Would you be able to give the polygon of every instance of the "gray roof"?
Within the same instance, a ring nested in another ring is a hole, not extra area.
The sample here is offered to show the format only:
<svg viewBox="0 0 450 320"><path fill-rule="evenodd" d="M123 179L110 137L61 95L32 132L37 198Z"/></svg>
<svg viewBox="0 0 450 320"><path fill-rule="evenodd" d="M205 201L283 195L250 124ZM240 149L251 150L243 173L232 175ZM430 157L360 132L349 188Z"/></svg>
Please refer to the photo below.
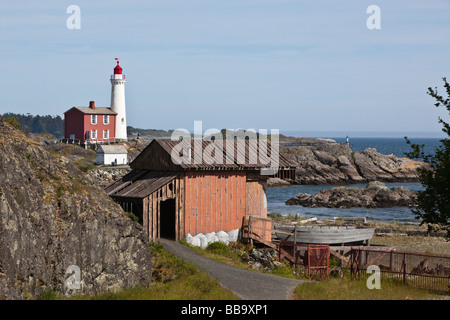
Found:
<svg viewBox="0 0 450 320"><path fill-rule="evenodd" d="M222 155L220 157L222 161L218 163L210 156L211 150L206 152L207 147L215 142L202 140L200 141L201 147L200 153L195 154L196 150L193 139L191 142L191 158L189 163L182 162L177 165L186 170L259 170L262 168L270 168L275 164L271 163L270 155L272 151L269 141L266 141L266 155L259 150L259 145L258 140L249 141L245 139L245 149L242 149L239 144L233 141L231 145L231 150L227 150L228 146L226 140L223 140L222 143L215 146ZM172 155L172 151L181 141L173 141L169 139L154 139L135 159L131 164L132 169L145 169L138 167L140 160L146 161L144 157L158 157L158 155L149 154L154 144L159 144L165 151L168 155ZM278 153L274 156L278 161L277 167L288 169L295 169L296 165L288 160L276 150L272 150ZM200 160L201 158L201 163L195 163L194 159L197 155ZM255 155L256 160L250 158L250 154ZM227 160L228 157L232 157L232 161ZM238 160L244 160L240 163Z"/></svg>
<svg viewBox="0 0 450 320"><path fill-rule="evenodd" d="M87 107L72 107L80 111L85 114L92 114L111 115L117 115L117 113L113 111L109 108L103 107L95 107L95 109L94 109Z"/></svg>
<svg viewBox="0 0 450 320"><path fill-rule="evenodd" d="M110 196L115 197L142 198L146 197L150 194L157 190L177 177L177 173L169 172L154 171L142 170L144 171L137 170L133 170L120 179L114 182L105 188L106 193Z"/></svg>
<svg viewBox="0 0 450 320"><path fill-rule="evenodd" d="M99 145L101 146L97 149L97 153L112 154L127 154L127 150L126 147L122 144L114 144L110 145Z"/></svg>

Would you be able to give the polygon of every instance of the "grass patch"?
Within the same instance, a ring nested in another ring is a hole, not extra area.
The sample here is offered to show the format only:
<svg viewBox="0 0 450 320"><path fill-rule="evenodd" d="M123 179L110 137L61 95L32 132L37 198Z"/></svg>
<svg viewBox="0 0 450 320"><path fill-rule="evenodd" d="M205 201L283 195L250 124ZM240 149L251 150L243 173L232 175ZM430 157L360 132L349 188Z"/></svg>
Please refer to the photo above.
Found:
<svg viewBox="0 0 450 320"><path fill-rule="evenodd" d="M220 242L216 242L210 243L206 249L204 249L190 245L184 241L179 242L200 254L206 257L229 265L245 269L249 269L248 264L243 260L243 255L248 255L252 248L241 243L235 242L231 242L227 245Z"/></svg>
<svg viewBox="0 0 450 320"><path fill-rule="evenodd" d="M135 221L137 221L140 219L132 212L125 212L125 215L129 218Z"/></svg>
<svg viewBox="0 0 450 320"><path fill-rule="evenodd" d="M85 165L80 165L78 166L79 170L81 170L83 172L87 172L97 167L94 164L90 163Z"/></svg>
<svg viewBox="0 0 450 320"><path fill-rule="evenodd" d="M221 255L230 256L232 253L230 247L226 244L222 242L218 241L210 243L209 243L206 249L213 253Z"/></svg>
<svg viewBox="0 0 450 320"><path fill-rule="evenodd" d="M304 283L298 286L295 290L292 298L295 300L422 300L431 298L431 295L425 290L412 289L398 284L391 281L381 281L381 289L368 289L365 281L359 280L354 281L337 279L330 279L328 280L316 281Z"/></svg>

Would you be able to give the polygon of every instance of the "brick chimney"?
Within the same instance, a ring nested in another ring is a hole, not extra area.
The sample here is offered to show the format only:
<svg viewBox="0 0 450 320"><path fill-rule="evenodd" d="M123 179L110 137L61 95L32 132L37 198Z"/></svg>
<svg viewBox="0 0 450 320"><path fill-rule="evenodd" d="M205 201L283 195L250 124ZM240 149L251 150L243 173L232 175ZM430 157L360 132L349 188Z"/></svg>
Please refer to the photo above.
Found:
<svg viewBox="0 0 450 320"><path fill-rule="evenodd" d="M95 109L95 101L90 101L89 104L89 108L94 109Z"/></svg>

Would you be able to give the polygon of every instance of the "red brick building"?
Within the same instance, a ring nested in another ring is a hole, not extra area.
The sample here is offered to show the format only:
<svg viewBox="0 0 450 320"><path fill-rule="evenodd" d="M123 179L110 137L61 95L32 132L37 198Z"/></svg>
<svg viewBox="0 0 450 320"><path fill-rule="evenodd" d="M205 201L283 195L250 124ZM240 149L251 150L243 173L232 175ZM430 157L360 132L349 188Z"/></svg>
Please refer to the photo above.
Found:
<svg viewBox="0 0 450 320"><path fill-rule="evenodd" d="M117 113L108 108L102 107L95 107L95 102L90 100L89 107L73 107L64 113L64 121L65 139L74 140L78 140L82 142L98 143L107 142L114 142L116 134L116 121Z"/></svg>

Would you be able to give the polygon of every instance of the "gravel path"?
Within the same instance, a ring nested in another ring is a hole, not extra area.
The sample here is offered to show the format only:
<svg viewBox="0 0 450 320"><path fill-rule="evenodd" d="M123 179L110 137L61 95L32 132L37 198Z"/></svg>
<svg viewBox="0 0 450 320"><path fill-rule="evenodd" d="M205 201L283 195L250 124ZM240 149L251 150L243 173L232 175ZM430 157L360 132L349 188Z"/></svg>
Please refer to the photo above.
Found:
<svg viewBox="0 0 450 320"><path fill-rule="evenodd" d="M304 281L285 278L277 276L246 270L231 266L225 264L205 257L190 249L182 245L177 242L165 239L161 239L164 249L177 256L196 265L200 269L204 271L214 278L223 286L234 293L235 295L244 300L289 300L292 293L296 286Z"/></svg>

